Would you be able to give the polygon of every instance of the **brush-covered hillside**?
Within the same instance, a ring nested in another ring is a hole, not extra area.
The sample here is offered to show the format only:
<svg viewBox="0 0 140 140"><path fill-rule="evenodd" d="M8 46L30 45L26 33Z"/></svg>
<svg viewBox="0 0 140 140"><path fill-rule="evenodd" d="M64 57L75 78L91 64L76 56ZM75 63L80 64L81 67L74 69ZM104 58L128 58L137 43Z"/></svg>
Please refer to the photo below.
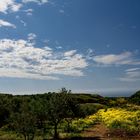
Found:
<svg viewBox="0 0 140 140"><path fill-rule="evenodd" d="M139 129L140 125L138 120L139 116L140 91L136 92L132 96L128 97L105 97L95 94L78 93L74 94L69 90L63 88L59 93L52 92L41 94L28 95L24 95L0 94L0 139L7 140L27 140L25 139L34 140L38 140L54 138L57 139L61 137L68 139L68 135L70 138L74 135L81 136L81 133L87 128L94 127L95 124L99 123L100 126L104 125L105 127L112 131L112 129L116 135L116 130L121 129L120 135L125 134L125 135L132 134L139 135ZM109 116L115 113L116 119L117 119L123 115L123 119L119 120L111 120L114 116L110 118ZM123 122L125 117L128 121ZM129 119L130 116L132 120L130 122Z"/></svg>

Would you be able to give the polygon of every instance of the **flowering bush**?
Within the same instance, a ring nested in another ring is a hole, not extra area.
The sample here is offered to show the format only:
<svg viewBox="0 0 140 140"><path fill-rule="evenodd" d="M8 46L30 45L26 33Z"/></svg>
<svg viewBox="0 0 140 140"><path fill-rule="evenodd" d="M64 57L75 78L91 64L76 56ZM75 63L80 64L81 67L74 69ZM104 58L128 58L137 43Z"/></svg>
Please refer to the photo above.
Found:
<svg viewBox="0 0 140 140"><path fill-rule="evenodd" d="M110 130L121 130L123 132L130 134L135 134L139 132L140 132L140 110L134 111L129 111L125 109L119 108L110 108L108 109L101 109L95 114L88 116L85 118L74 120L73 120L71 124L71 129L72 127L73 132L80 132L86 128L92 126L97 123L99 122L103 122Z"/></svg>
<svg viewBox="0 0 140 140"><path fill-rule="evenodd" d="M101 121L109 128L113 128L122 129L128 132L136 132L140 131L140 111L128 111L124 109L118 108L120 109L111 108L106 111L104 109L100 110L99 110L97 114L100 120Z"/></svg>
<svg viewBox="0 0 140 140"><path fill-rule="evenodd" d="M84 129L89 127L96 123L97 121L97 116L96 115L92 115L90 116L85 117L87 118L82 118L73 120L70 127L71 127L71 131L74 132L80 132L84 130Z"/></svg>

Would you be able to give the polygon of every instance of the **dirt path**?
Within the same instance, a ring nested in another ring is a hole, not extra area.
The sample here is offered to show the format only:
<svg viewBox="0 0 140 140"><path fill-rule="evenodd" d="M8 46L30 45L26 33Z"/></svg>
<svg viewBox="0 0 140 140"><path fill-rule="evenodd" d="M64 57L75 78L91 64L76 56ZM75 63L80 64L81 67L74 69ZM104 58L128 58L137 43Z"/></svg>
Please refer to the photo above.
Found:
<svg viewBox="0 0 140 140"><path fill-rule="evenodd" d="M109 130L104 126L106 125L101 124L97 124L93 126L93 127L85 129L82 133L82 139L80 139L80 140L84 139L82 140L140 140L140 137L131 137L123 138L125 137L121 138L123 137L118 138L112 137L114 138L110 137L109 136L108 134Z"/></svg>
<svg viewBox="0 0 140 140"><path fill-rule="evenodd" d="M96 125L90 128L84 129L86 130L82 132L82 137L87 137L96 139L100 139L100 140L108 138L107 136L106 138L106 134L108 130L103 124L96 124Z"/></svg>

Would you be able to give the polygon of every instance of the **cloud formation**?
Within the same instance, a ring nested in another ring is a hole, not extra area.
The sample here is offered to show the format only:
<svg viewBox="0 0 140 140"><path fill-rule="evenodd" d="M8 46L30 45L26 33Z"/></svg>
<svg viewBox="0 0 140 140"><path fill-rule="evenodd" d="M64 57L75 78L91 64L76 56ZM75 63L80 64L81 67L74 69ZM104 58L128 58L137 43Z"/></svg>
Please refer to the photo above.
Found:
<svg viewBox="0 0 140 140"><path fill-rule="evenodd" d="M37 37L36 34L32 33L29 33L28 36L28 40L33 40Z"/></svg>
<svg viewBox="0 0 140 140"><path fill-rule="evenodd" d="M17 27L13 24L4 20L1 20L0 18L0 27L10 27L15 28Z"/></svg>
<svg viewBox="0 0 140 140"><path fill-rule="evenodd" d="M50 2L47 0L22 0L23 3L27 3L32 2L39 4L39 5L44 4Z"/></svg>
<svg viewBox="0 0 140 140"><path fill-rule="evenodd" d="M72 51L68 51L64 53L65 58L66 57L70 57L73 56L76 52L76 50L70 50Z"/></svg>
<svg viewBox="0 0 140 140"><path fill-rule="evenodd" d="M28 10L22 10L27 14L25 15L31 16L34 10L32 9L26 9Z"/></svg>
<svg viewBox="0 0 140 140"><path fill-rule="evenodd" d="M64 53L54 52L51 48L47 46L43 48L39 48L35 47L35 44L30 42L29 40L21 40L23 39L18 40L2 39L0 41L0 77L15 77L20 78L41 79L59 79L59 75L76 76L83 76L83 69L88 66L87 62L86 61L81 54L79 54L72 50ZM66 54L70 54L67 57Z"/></svg>
<svg viewBox="0 0 140 140"><path fill-rule="evenodd" d="M92 58L94 62L100 65L139 65L140 63L140 61L139 60L135 60L133 57L133 53L131 52L124 52L120 54L113 54L99 55L95 56Z"/></svg>
<svg viewBox="0 0 140 140"><path fill-rule="evenodd" d="M48 3L48 0L23 0L20 2L21 1L16 2L16 0L0 0L0 12L4 13L5 14L6 14L10 12L16 12L20 10L21 8L21 6L22 8L24 4L32 2L32 3L36 3L36 4L40 5ZM32 12L30 9L30 14Z"/></svg>
<svg viewBox="0 0 140 140"><path fill-rule="evenodd" d="M0 12L7 14L7 12L15 12L19 11L20 7L21 9L22 4L20 3L15 2L15 0L0 0Z"/></svg>
<svg viewBox="0 0 140 140"><path fill-rule="evenodd" d="M120 81L131 82L140 81L140 68L130 68L132 69L127 69L125 72L125 76L120 78Z"/></svg>

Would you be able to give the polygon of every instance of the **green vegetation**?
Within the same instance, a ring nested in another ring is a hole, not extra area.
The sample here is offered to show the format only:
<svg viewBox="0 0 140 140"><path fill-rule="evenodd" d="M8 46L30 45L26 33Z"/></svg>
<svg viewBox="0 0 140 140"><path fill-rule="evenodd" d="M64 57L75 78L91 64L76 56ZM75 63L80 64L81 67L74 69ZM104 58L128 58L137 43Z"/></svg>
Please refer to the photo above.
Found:
<svg viewBox="0 0 140 140"><path fill-rule="evenodd" d="M101 110L96 114L99 116L99 120L103 122L106 126L112 130L117 129L123 130L126 133L130 135L135 135L135 134L140 132L140 110L134 111L129 111L125 109L119 108L111 108L107 110L105 111L106 110Z"/></svg>
<svg viewBox="0 0 140 140"><path fill-rule="evenodd" d="M7 140L33 140L57 139L60 137L66 138L71 137L76 135L79 136L82 131L90 127L94 127L94 125L98 123L102 123L112 132L120 131L126 135L139 135L140 129L140 108L139 104L140 98L140 90L129 98L121 97L115 98L103 97L99 95L89 94L72 94L70 90L65 90L67 89L63 88L57 93L49 93L33 95L25 95L21 96L17 95L16 96L5 94L0 94L0 139Z"/></svg>
<svg viewBox="0 0 140 140"><path fill-rule="evenodd" d="M140 91L138 91L130 97L130 101L135 104L140 105Z"/></svg>

